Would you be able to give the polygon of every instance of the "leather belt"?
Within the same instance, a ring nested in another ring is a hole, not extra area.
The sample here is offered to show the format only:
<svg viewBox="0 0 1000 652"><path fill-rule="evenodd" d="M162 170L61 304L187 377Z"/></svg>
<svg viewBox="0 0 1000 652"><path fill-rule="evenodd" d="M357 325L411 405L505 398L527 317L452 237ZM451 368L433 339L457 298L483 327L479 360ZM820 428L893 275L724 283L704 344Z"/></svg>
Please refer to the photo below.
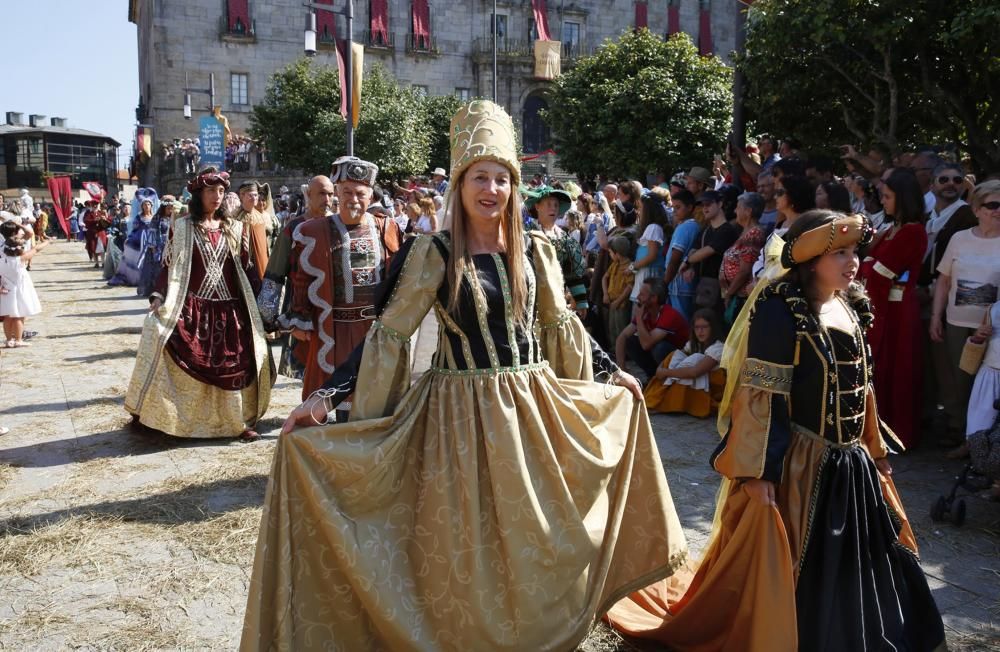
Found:
<svg viewBox="0 0 1000 652"><path fill-rule="evenodd" d="M332 308L332 320L336 322L352 322L372 320L377 317L376 310L373 304L368 306L346 307L343 308L337 307Z"/></svg>

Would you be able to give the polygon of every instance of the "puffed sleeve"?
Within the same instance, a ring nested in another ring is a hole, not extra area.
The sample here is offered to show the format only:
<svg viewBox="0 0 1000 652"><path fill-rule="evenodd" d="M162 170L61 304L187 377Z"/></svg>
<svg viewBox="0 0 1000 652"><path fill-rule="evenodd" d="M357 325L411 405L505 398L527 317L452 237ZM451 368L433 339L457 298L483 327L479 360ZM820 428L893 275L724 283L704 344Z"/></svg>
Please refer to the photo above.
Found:
<svg viewBox="0 0 1000 652"><path fill-rule="evenodd" d="M794 366L794 354L797 337L794 320L790 311L781 296L773 296L758 304L750 325L747 356L741 369L737 389L733 396L730 428L712 456L711 463L718 472L730 479L760 478L777 483L781 480L784 456L789 444L791 432L790 395Z"/></svg>
<svg viewBox="0 0 1000 652"><path fill-rule="evenodd" d="M565 298L563 277L555 249L546 236L539 232L530 232L530 252L537 283L537 316L542 354L559 378L589 380L616 372L618 367L590 336L575 313L568 308Z"/></svg>
<svg viewBox="0 0 1000 652"><path fill-rule="evenodd" d="M392 260L388 274L380 289L381 294L376 303L377 317L363 342L323 386L335 392L328 404L335 405L359 386L365 390L354 393L350 420L360 420L382 417L390 414L410 385L410 339L435 302L437 290L444 281L445 261L431 235L422 235L405 243Z"/></svg>

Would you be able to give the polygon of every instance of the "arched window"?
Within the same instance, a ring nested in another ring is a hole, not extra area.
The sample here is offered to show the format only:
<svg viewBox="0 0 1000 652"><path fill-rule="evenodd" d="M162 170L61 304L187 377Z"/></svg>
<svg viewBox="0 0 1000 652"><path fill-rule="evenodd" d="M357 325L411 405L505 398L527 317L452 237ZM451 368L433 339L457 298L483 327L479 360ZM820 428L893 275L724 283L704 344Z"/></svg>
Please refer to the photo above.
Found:
<svg viewBox="0 0 1000 652"><path fill-rule="evenodd" d="M540 111L548 109L548 103L541 94L532 94L525 101L523 109L522 130L522 145L525 153L537 153L543 151L548 147L550 140L550 130L540 116Z"/></svg>

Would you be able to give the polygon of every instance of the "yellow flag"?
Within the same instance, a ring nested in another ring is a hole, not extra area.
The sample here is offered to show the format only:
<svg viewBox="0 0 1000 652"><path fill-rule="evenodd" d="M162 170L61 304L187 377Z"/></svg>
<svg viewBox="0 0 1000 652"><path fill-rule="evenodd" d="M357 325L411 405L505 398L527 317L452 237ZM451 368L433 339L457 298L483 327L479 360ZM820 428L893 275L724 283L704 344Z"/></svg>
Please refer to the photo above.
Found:
<svg viewBox="0 0 1000 652"><path fill-rule="evenodd" d="M352 118L354 127L358 127L360 112L364 54L364 46L360 43L352 43Z"/></svg>

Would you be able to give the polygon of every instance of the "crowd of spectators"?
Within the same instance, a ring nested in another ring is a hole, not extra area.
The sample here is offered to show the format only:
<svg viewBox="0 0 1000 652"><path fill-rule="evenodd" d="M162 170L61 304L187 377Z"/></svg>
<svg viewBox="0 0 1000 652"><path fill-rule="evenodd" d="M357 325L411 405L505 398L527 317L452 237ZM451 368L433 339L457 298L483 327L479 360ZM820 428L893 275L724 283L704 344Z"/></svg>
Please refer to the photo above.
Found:
<svg viewBox="0 0 1000 652"><path fill-rule="evenodd" d="M863 154L851 145L842 146L840 158L808 156L800 143L763 136L754 147L738 148L730 144L710 165L648 180L609 180L559 183L538 175L528 181L526 193L541 193L549 185L569 191L576 203L556 220L563 236L578 243L584 261L587 290L585 320L595 338L623 364L645 376L650 409L708 415L722 391L719 365L726 333L746 306L756 284L773 280L779 240L802 215L816 208L863 215L877 234L871 245L858 253L861 263L860 279L872 301L876 325L870 334L877 396L884 420L908 446L937 445L956 458L967 454L966 435L994 424L1000 391L989 356L978 371L966 373L958 365L969 345L989 341L993 332L988 316L1000 298L1000 184L997 174L976 180L964 164L931 147L892 156L876 147Z"/></svg>

